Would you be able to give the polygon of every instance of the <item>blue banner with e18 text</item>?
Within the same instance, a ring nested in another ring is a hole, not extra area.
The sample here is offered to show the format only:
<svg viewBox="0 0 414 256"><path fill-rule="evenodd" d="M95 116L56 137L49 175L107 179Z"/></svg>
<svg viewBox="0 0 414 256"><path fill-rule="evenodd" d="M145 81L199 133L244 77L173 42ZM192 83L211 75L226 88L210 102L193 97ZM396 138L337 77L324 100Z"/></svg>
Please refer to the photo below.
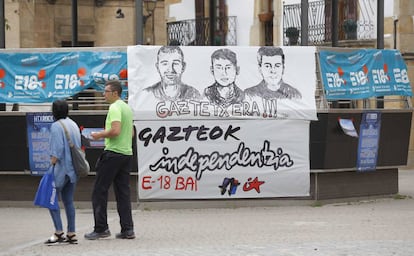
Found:
<svg viewBox="0 0 414 256"><path fill-rule="evenodd" d="M354 99L364 99L366 98L393 95L406 96L412 96L412 91L407 71L407 67L399 51L388 49L384 50L370 49L362 49L350 52L336 52L323 50L319 52L321 69L322 80L326 94L327 100Z"/></svg>
<svg viewBox="0 0 414 256"><path fill-rule="evenodd" d="M10 52L4 53L0 53L0 103L43 103L52 102L57 99L62 99L71 97L88 88L93 88L103 92L103 85L108 80L121 80L124 86L124 97L126 93L127 69L127 61L126 52L104 51L96 51L98 52L87 51L73 52L16 53Z"/></svg>

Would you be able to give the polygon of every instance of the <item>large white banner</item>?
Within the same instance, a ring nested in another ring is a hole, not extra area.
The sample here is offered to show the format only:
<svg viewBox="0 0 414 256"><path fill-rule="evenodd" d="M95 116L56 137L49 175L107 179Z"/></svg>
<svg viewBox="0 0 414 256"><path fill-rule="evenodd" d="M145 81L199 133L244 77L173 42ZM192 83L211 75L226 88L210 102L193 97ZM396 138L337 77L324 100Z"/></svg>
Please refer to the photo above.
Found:
<svg viewBox="0 0 414 256"><path fill-rule="evenodd" d="M127 50L128 66L128 81L129 103L135 114L135 120L210 119L248 118L253 119L285 119L316 120L315 91L316 80L315 47L252 47L222 46L218 47L174 46L129 46Z"/></svg>
<svg viewBox="0 0 414 256"><path fill-rule="evenodd" d="M309 196L309 121L295 120L180 120L148 121L135 121L137 132L139 183L139 199L191 199L214 198L220 199L235 198L251 198L305 196Z"/></svg>

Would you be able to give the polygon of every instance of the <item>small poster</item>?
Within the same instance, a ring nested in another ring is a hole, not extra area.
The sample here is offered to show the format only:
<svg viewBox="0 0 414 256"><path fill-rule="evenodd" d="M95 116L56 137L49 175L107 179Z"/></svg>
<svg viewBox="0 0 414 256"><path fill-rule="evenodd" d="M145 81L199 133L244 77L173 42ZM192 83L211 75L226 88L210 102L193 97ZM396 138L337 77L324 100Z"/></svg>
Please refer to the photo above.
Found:
<svg viewBox="0 0 414 256"><path fill-rule="evenodd" d="M354 122L350 119L341 119L343 118L339 119L339 123L342 129L346 135L353 137L358 137L358 135L353 123Z"/></svg>
<svg viewBox="0 0 414 256"><path fill-rule="evenodd" d="M357 167L358 171L366 171L375 170L377 165L378 146L380 130L381 122L381 112L367 112L363 114L360 127L360 135L358 148L357 163Z"/></svg>
<svg viewBox="0 0 414 256"><path fill-rule="evenodd" d="M26 114L27 130L29 153L29 162L30 170L32 175L43 175L48 169L50 165L49 147L50 127L54 120L52 113L42 112L32 112Z"/></svg>
<svg viewBox="0 0 414 256"><path fill-rule="evenodd" d="M91 137L91 133L103 131L103 128L83 128L81 132L82 146L86 147L87 148L102 148L105 146L104 143L104 139L95 140Z"/></svg>

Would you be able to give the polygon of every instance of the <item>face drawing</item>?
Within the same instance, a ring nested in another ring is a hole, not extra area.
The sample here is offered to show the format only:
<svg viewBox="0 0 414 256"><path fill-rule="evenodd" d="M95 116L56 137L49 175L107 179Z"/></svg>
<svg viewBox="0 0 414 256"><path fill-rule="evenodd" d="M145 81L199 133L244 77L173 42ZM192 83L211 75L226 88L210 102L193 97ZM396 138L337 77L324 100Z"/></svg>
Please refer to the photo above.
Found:
<svg viewBox="0 0 414 256"><path fill-rule="evenodd" d="M213 59L213 64L211 70L216 82L222 86L226 87L227 86L228 86L234 82L237 74L238 73L236 68L232 62L229 60L220 58L218 59Z"/></svg>
<svg viewBox="0 0 414 256"><path fill-rule="evenodd" d="M185 64L183 61L182 57L178 52L174 51L175 52L168 53L160 52L158 58L157 69L161 77L162 82L168 85L177 85L180 83L182 74L185 68Z"/></svg>
<svg viewBox="0 0 414 256"><path fill-rule="evenodd" d="M281 81L284 69L282 60L282 56L278 55L274 55L276 56L262 56L262 63L259 69L266 83L270 85L278 85Z"/></svg>

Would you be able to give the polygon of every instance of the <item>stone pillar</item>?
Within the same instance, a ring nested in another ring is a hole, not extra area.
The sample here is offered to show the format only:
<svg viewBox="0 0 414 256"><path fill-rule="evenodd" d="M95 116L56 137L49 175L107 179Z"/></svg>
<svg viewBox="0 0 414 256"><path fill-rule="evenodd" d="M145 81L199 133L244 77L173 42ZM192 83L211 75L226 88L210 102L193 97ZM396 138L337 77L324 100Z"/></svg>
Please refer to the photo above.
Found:
<svg viewBox="0 0 414 256"><path fill-rule="evenodd" d="M264 39L263 32L263 24L259 21L258 16L258 14L263 12L262 0L255 0L254 3L254 8L253 15L254 15L253 19L253 23L250 29L250 46L258 46L263 45L263 37Z"/></svg>
<svg viewBox="0 0 414 256"><path fill-rule="evenodd" d="M397 48L402 52L414 52L414 44L412 43L414 40L414 1L410 0L394 0L394 15L398 17L397 34L398 34L397 39Z"/></svg>
<svg viewBox="0 0 414 256"><path fill-rule="evenodd" d="M283 1L273 1L274 18L273 21L273 39L274 45L279 46L283 46L283 37L281 32L283 29Z"/></svg>
<svg viewBox="0 0 414 256"><path fill-rule="evenodd" d="M414 43L413 45L414 37L414 1L410 0L394 0L394 15L398 17L397 32L397 47L401 52L402 54L413 55L414 53ZM411 130L409 151L408 158L407 168L412 169L414 168L414 130L412 124ZM409 77L412 87L414 83L414 56L411 56L410 59L406 58L406 63L408 71ZM414 123L414 118L411 122Z"/></svg>

